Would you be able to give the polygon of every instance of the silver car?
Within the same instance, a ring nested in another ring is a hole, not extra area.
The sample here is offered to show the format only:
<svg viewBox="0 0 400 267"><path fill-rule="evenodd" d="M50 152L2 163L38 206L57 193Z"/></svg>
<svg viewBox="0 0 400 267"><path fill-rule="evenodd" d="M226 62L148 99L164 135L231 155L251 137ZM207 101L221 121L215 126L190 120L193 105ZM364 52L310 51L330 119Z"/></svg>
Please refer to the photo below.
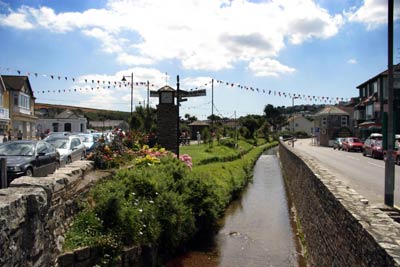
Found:
<svg viewBox="0 0 400 267"><path fill-rule="evenodd" d="M78 136L72 135L74 136L57 136L46 139L46 143L47 142L55 146L60 155L60 162L63 164L68 164L74 161L83 159L86 155L86 150L84 145L81 140Z"/></svg>

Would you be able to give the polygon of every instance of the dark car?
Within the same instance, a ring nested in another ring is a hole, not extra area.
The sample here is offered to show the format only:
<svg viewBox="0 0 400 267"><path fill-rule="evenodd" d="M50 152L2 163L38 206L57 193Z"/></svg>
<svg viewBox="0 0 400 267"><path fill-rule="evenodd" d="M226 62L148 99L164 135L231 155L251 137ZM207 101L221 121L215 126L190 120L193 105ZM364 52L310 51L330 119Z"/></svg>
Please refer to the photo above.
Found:
<svg viewBox="0 0 400 267"><path fill-rule="evenodd" d="M342 143L345 138L336 138L333 144L333 148L334 150L336 149L341 150L342 148Z"/></svg>
<svg viewBox="0 0 400 267"><path fill-rule="evenodd" d="M363 143L356 137L347 137L342 143L342 149L345 151L362 151L363 147Z"/></svg>
<svg viewBox="0 0 400 267"><path fill-rule="evenodd" d="M11 141L0 146L0 157L5 157L7 161L7 178L9 183L15 178L23 176L31 176L42 177L54 172L60 165L60 157L54 146L44 141Z"/></svg>
<svg viewBox="0 0 400 267"><path fill-rule="evenodd" d="M369 138L365 140L363 147L363 155L366 156L370 156L373 158L383 158L383 153L382 142L381 140L369 139Z"/></svg>

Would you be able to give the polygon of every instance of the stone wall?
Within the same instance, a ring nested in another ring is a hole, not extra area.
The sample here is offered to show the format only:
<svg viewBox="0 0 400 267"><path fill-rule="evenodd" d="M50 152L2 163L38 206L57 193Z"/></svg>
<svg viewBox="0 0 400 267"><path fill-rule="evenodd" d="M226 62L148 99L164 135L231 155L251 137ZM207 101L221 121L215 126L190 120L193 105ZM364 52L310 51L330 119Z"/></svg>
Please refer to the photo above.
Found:
<svg viewBox="0 0 400 267"><path fill-rule="evenodd" d="M78 210L78 203L81 198L86 196L92 183L111 174L107 172L101 172L93 171L93 164L88 161L76 161L58 170L55 174L44 177L22 177L15 180L11 183L9 188L0 190L0 266L6 267L10 266L55 266L56 257L61 251L64 239L63 237L74 215Z"/></svg>
<svg viewBox="0 0 400 267"><path fill-rule="evenodd" d="M99 259L103 257L100 248L94 247L83 247L75 250L71 252L67 252L59 256L57 262L59 267L73 267L78 266L82 267L89 266L95 266ZM126 248L121 252L121 260L118 266L123 267L140 267L142 263L141 260L142 248L137 246L134 247Z"/></svg>
<svg viewBox="0 0 400 267"><path fill-rule="evenodd" d="M400 236L399 225L380 208L369 205L366 199L350 188L345 186L331 174L317 165L313 159L308 157L283 143L280 143L279 153L286 184L293 199L294 204L305 235L305 239L309 255L309 261L312 266L400 266Z"/></svg>
<svg viewBox="0 0 400 267"><path fill-rule="evenodd" d="M157 134L158 142L161 146L170 151L177 153L178 144L177 137L177 106L172 104L158 104L157 107Z"/></svg>

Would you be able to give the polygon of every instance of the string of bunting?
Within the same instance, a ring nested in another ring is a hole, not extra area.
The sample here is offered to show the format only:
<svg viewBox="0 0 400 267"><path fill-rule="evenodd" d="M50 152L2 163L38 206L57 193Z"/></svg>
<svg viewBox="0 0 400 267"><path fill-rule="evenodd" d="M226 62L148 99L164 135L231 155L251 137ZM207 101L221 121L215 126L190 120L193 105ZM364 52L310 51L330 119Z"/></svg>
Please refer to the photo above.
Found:
<svg viewBox="0 0 400 267"><path fill-rule="evenodd" d="M352 98L336 97L320 96L301 94L292 93L288 93L281 91L271 90L261 89L249 86L245 86L240 84L214 79L215 80L217 84L225 85L231 87L236 87L242 89L249 90L253 92L261 93L276 96L294 98L298 98L303 100L314 101L324 101L325 103L330 102L328 103L343 101L350 101L351 99Z"/></svg>
<svg viewBox="0 0 400 267"><path fill-rule="evenodd" d="M79 80L74 77L66 76L65 75L41 74L37 72L25 71L17 69L0 67L0 73L2 70L11 73L16 73L19 75L25 75L31 77L46 77L53 80L64 81L71 81L75 83L82 83L95 85L96 86L85 87L81 87L69 89L47 90L34 90L34 92L39 94L50 93L80 92L85 90L88 91L93 91L101 89L109 89L119 87L128 87L131 83L129 82L93 79L81 79ZM310 101L320 101L328 103L343 101L350 101L352 98L337 97L319 96L294 93L287 93L283 91L270 90L257 88L258 87L247 86L222 80L214 79L217 84L225 85L230 87L234 87L259 93L282 97L297 98ZM199 86L188 90L191 91L200 89L204 86L208 86L211 82L211 81ZM148 82L134 82L132 86L146 86ZM153 83L149 83L149 86L153 87L157 86Z"/></svg>
<svg viewBox="0 0 400 267"><path fill-rule="evenodd" d="M131 83L127 81L126 82L118 81L105 80L93 79L77 79L74 77L61 75L47 74L42 74L37 72L25 71L20 70L11 68L0 67L0 73L2 70L11 73L16 73L19 75L24 75L30 77L42 77L49 78L53 80L64 81L71 81L76 83L80 83L93 84L99 85L101 84L107 86L107 88L111 88L111 86L115 88L118 86L119 87L125 87L130 86ZM147 82L133 82L133 86L143 86L147 85ZM155 84L151 83L150 82L149 86L153 87L157 86ZM63 90L54 90L57 91L65 91Z"/></svg>

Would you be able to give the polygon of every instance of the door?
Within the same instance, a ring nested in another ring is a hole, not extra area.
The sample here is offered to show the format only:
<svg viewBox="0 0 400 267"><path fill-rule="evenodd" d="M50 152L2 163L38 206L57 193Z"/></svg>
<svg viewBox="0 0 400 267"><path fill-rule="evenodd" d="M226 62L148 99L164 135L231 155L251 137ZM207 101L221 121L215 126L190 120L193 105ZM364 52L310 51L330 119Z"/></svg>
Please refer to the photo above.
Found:
<svg viewBox="0 0 400 267"><path fill-rule="evenodd" d="M34 176L46 176L46 170L48 163L48 155L46 156L47 147L45 143L43 142L38 142L37 145L36 153L35 164L34 165L36 169L34 171Z"/></svg>

